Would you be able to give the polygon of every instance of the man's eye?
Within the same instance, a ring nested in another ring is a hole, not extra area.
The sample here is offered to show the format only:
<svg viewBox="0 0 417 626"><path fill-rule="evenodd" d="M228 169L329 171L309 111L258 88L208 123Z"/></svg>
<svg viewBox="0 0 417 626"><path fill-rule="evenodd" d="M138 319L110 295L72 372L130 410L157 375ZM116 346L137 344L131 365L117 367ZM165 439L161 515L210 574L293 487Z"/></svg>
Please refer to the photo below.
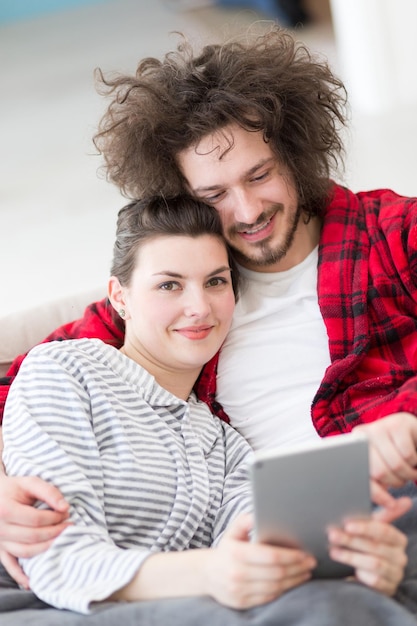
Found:
<svg viewBox="0 0 417 626"><path fill-rule="evenodd" d="M224 192L220 192L213 195L206 197L202 198L203 202L205 202L211 204L215 203L217 201L224 195Z"/></svg>
<svg viewBox="0 0 417 626"><path fill-rule="evenodd" d="M269 174L269 172L265 172L261 174L252 178L251 180L255 182L260 181L266 178Z"/></svg>

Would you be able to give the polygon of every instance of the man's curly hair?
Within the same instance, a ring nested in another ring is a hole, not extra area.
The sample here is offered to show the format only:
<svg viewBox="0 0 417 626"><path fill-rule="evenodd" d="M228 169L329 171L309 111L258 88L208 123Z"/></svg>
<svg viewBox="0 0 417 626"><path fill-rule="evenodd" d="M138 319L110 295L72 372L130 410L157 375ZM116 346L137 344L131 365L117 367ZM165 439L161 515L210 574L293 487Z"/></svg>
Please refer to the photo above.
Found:
<svg viewBox="0 0 417 626"><path fill-rule="evenodd" d="M342 163L344 150L339 130L346 124L346 91L343 84L332 72L326 62L315 60L304 45L294 40L291 34L276 25L263 34L230 40L223 44L207 45L195 54L190 43L183 36L176 50L166 54L162 60L149 57L139 63L135 76L119 75L107 79L98 69L99 92L112 97L94 138L95 146L104 158L107 179L117 185L125 196L135 198L160 194L170 197L186 191L186 182L178 167L176 158L179 152L198 144L200 139L233 123L251 131L262 131L265 139L294 178L301 206L310 216L320 214L327 197L331 173Z"/></svg>

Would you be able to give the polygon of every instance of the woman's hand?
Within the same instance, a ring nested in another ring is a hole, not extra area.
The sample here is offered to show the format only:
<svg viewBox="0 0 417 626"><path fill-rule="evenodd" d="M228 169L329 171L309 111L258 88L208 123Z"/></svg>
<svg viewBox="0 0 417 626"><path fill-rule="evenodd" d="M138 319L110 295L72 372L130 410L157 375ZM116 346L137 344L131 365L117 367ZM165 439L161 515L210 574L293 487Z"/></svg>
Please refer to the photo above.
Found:
<svg viewBox="0 0 417 626"><path fill-rule="evenodd" d="M24 587L28 588L28 580L19 565L16 557L30 557L40 553L47 549L51 543L68 525L67 521L69 510L69 506L63 499L58 489L36 477L9 477L1 473L0 478L0 560L5 568L15 581ZM38 509L33 506L36 501L44 501L52 510Z"/></svg>
<svg viewBox="0 0 417 626"><path fill-rule="evenodd" d="M291 549L250 542L250 532L253 526L252 517L248 515L241 515L230 526L225 533L217 548L212 549L205 568L208 592L220 603L236 609L245 609L271 601L290 589L308 581L311 577L311 572L317 563L312 556L300 550Z"/></svg>
<svg viewBox="0 0 417 626"><path fill-rule="evenodd" d="M406 550L407 544L407 538L403 533L390 524L393 518L393 511L381 509L374 512L371 519L367 520L358 519L348 520L342 528L330 528L328 533L330 544L330 555L334 560L352 566L355 571L355 578L364 584L388 596L393 596L402 580L407 562ZM401 498L394 517L399 517L399 513L401 506L404 514L410 508L411 502L409 498Z"/></svg>

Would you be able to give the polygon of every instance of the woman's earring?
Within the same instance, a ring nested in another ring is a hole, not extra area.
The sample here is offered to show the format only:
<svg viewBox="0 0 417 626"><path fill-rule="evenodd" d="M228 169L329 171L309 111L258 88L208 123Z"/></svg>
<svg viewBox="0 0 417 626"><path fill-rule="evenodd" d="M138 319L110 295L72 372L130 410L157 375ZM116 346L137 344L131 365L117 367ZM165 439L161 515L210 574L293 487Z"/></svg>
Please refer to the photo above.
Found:
<svg viewBox="0 0 417 626"><path fill-rule="evenodd" d="M123 319L125 318L126 314L125 309L121 308L119 311L119 316Z"/></svg>

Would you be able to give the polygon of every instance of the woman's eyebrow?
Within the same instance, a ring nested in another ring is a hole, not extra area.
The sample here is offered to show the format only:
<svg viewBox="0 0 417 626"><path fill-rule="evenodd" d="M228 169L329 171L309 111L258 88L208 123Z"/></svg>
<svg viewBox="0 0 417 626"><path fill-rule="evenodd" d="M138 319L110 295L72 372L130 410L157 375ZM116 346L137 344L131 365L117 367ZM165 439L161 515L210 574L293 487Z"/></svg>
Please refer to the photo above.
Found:
<svg viewBox="0 0 417 626"><path fill-rule="evenodd" d="M177 272L174 272L170 270L162 270L151 275L154 276L167 276L173 278L185 278L185 276ZM207 274L207 277L210 277L220 273L226 272L231 270L230 266L226 265L225 266L221 266L219 267Z"/></svg>
<svg viewBox="0 0 417 626"><path fill-rule="evenodd" d="M231 270L230 266L226 265L228 266L222 266L209 273L207 276L210 277L224 272L231 271Z"/></svg>

